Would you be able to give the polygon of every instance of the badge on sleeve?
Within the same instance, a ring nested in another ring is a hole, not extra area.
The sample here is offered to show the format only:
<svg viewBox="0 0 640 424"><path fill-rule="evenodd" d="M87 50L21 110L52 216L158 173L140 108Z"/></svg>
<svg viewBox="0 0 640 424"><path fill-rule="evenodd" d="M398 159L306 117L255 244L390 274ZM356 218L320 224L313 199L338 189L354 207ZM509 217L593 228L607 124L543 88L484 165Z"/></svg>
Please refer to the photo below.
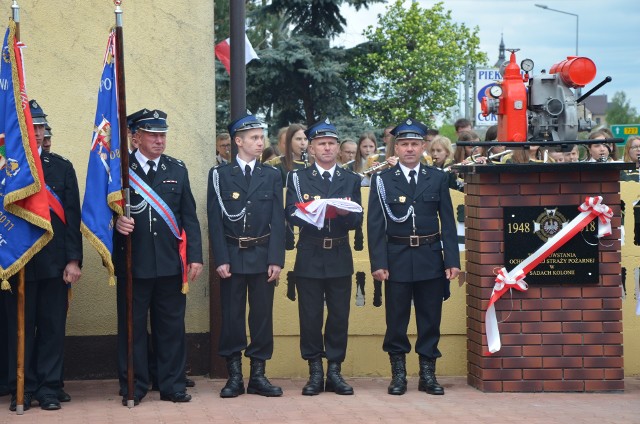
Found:
<svg viewBox="0 0 640 424"><path fill-rule="evenodd" d="M309 198L309 194L304 193L306 194L303 195L303 199L306 200L310 199Z"/></svg>
<svg viewBox="0 0 640 424"><path fill-rule="evenodd" d="M406 196L399 196L399 202L401 203L405 203L406 201Z"/></svg>
<svg viewBox="0 0 640 424"><path fill-rule="evenodd" d="M232 194L232 198L235 200L239 199L240 195L238 192L233 192Z"/></svg>
<svg viewBox="0 0 640 424"><path fill-rule="evenodd" d="M315 197L314 195L314 200L318 200L321 199L321 196L317 195Z"/></svg>

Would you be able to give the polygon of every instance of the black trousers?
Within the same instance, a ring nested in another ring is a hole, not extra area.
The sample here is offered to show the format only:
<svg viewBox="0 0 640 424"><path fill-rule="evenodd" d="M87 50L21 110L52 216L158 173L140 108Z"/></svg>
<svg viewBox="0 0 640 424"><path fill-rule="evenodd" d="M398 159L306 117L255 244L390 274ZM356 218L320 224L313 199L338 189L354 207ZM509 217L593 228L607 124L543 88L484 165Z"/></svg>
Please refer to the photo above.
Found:
<svg viewBox="0 0 640 424"><path fill-rule="evenodd" d="M68 287L61 277L57 278L25 282L25 392L34 394L37 399L49 395L55 396L60 387L63 370L64 343L67 309ZM11 293L4 293L7 320L8 342L8 379L10 391L15 394L17 381L17 279L11 279Z"/></svg>
<svg viewBox="0 0 640 424"><path fill-rule="evenodd" d="M175 276L150 279L133 279L133 354L135 385L135 394L140 398L145 396L149 387L148 341L147 324L148 313L151 309L151 330L157 347L156 358L158 381L161 394L170 394L185 390L185 382L184 375L186 363L185 327L184 322L186 304L186 296L181 293L181 276ZM117 293L118 325L118 372L121 392L127 395L127 329L126 306L126 278L118 278Z"/></svg>
<svg viewBox="0 0 640 424"><path fill-rule="evenodd" d="M395 282L389 281L385 282L386 320L386 331L382 349L390 354L410 353L411 347L407 333L411 312L411 306L412 298L415 310L417 329L417 337L415 349L417 353L430 359L435 359L442 356L438 348L443 298L448 281L444 277L436 279L413 282Z"/></svg>
<svg viewBox="0 0 640 424"><path fill-rule="evenodd" d="M302 358L306 360L324 357L333 362L343 362L346 355L348 332L348 326L352 280L351 276L337 278L321 279L298 277L296 285L298 296L298 304L300 327L300 346ZM327 315L326 324L324 320L324 309L326 299Z"/></svg>
<svg viewBox="0 0 640 424"><path fill-rule="evenodd" d="M267 282L267 273L251 274L242 274L232 273L232 277L221 280L220 291L222 318L219 346L219 355L223 357L230 357L238 354L244 350L247 357L263 360L271 359L273 352L273 306L275 282ZM247 344L246 327L246 315L247 293L249 306L248 323L251 342Z"/></svg>

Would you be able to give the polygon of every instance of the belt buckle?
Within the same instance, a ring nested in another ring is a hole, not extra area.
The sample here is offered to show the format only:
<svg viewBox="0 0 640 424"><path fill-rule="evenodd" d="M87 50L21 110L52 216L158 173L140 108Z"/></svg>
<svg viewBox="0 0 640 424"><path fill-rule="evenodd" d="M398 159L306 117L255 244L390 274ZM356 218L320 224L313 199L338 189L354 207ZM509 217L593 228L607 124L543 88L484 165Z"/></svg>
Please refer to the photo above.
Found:
<svg viewBox="0 0 640 424"><path fill-rule="evenodd" d="M248 248L249 246L244 244L242 244L250 241L250 237L241 237L239 238L238 239L239 243L238 245L240 249Z"/></svg>
<svg viewBox="0 0 640 424"><path fill-rule="evenodd" d="M333 239L329 238L324 238L323 241L323 249L332 249L333 245Z"/></svg>
<svg viewBox="0 0 640 424"><path fill-rule="evenodd" d="M416 235L410 235L409 238L409 246L412 247L419 247L420 243L420 236Z"/></svg>

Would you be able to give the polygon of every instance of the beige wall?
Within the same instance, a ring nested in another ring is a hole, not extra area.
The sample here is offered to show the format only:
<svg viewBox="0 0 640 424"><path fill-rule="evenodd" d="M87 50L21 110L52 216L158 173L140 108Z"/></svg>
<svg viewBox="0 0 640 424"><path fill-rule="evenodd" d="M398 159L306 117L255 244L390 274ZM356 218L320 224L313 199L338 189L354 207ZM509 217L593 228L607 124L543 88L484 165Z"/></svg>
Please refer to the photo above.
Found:
<svg viewBox="0 0 640 424"><path fill-rule="evenodd" d="M131 113L145 107L167 111L169 127L167 154L184 160L189 170L203 233L206 234L206 177L215 153L215 115L213 33L213 1L159 0L123 0L124 44L126 75L127 112ZM28 46L24 51L28 95L42 105L53 129L52 150L70 159L74 164L79 181L81 198L84 192L88 154L92 132L103 57L110 27L115 23L113 2L79 0L65 1L21 0L21 39ZM107 285L106 274L96 253L85 239L84 248L85 258L82 278L76 286L68 326L68 335L97 335L114 334L116 329L115 288ZM187 331L192 332L208 332L208 295L205 269L203 278L191 287L188 302ZM6 16L10 16L9 2L2 2L6 9Z"/></svg>

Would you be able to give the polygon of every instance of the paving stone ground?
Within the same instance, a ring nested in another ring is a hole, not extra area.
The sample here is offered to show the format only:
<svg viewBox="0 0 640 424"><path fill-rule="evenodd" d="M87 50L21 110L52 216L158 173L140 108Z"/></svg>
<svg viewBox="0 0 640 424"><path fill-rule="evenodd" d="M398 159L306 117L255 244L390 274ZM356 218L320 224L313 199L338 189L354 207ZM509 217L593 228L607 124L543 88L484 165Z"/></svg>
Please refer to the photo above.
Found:
<svg viewBox="0 0 640 424"><path fill-rule="evenodd" d="M177 404L159 400L159 392L150 392L140 405L131 409L122 406L116 380L68 381L65 388L73 398L58 411L42 411L35 401L32 409L19 416L9 410L9 397L0 398L0 423L40 423L44 424L59 423L172 423L266 423L287 424L328 423L333 424L370 423L516 423L539 424L562 423L570 424L597 423L631 424L640 422L640 377L625 378L625 392L607 393L483 393L467 385L465 377L438 377L446 392L445 396L430 396L417 390L418 378L409 379L409 391L403 396L391 396L386 393L388 380L380 378L347 378L356 391L354 396L341 396L331 393L323 393L318 396L309 397L299 394L306 381L299 379L272 379L272 383L280 385L285 392L282 398L266 398L255 395L245 395L232 399L220 399L219 392L224 384L223 380L195 377L196 387L189 390L194 399L188 404Z"/></svg>

